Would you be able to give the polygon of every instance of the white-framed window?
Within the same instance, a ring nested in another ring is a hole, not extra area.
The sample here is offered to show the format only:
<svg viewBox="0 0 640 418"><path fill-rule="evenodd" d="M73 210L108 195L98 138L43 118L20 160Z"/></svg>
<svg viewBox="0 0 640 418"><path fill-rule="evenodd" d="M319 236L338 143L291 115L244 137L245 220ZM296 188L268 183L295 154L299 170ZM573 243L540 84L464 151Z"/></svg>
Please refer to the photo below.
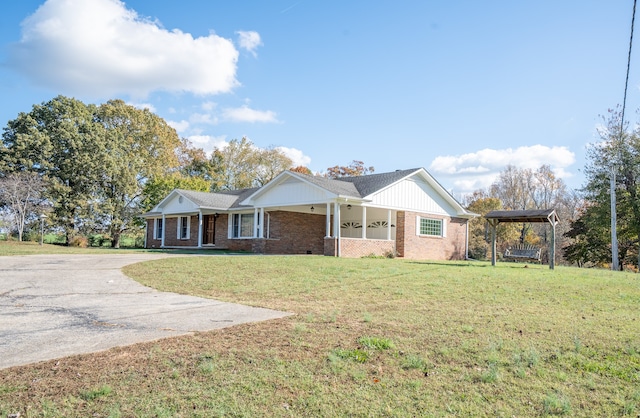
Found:
<svg viewBox="0 0 640 418"><path fill-rule="evenodd" d="M254 214L252 213L247 214L233 214L232 218L231 233L232 238L253 238Z"/></svg>
<svg viewBox="0 0 640 418"><path fill-rule="evenodd" d="M156 218L154 224L154 238L158 240L162 239L164 227L163 226L163 219L161 218Z"/></svg>
<svg viewBox="0 0 640 418"><path fill-rule="evenodd" d="M182 216L178 218L177 238L180 239L189 239L190 237L190 217L188 216Z"/></svg>
<svg viewBox="0 0 640 418"><path fill-rule="evenodd" d="M443 219L439 219L418 217L417 220L417 234L422 236L445 237L446 235L446 224Z"/></svg>

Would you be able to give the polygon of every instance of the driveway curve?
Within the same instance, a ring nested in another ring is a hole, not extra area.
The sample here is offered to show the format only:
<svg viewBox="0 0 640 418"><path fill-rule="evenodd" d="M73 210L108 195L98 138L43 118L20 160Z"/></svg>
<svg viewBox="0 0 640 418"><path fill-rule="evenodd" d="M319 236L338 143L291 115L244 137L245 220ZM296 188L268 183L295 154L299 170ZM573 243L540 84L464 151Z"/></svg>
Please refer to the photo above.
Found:
<svg viewBox="0 0 640 418"><path fill-rule="evenodd" d="M166 292L161 292L144 286L125 276L120 269L127 264L166 257L164 254L134 254L76 255L45 255L0 257L0 368L4 368L72 355L100 351L115 347L202 331L207 331L249 322L255 322L284 317L288 313Z"/></svg>

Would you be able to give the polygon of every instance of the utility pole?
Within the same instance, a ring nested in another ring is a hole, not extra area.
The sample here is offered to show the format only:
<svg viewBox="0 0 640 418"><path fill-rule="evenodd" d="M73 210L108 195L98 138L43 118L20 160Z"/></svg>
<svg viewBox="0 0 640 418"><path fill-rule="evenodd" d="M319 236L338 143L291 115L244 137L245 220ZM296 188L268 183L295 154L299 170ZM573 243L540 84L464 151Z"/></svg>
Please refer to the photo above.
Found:
<svg viewBox="0 0 640 418"><path fill-rule="evenodd" d="M616 195L615 188L616 187L616 183L615 166L612 166L611 169L610 186L611 208L611 239L612 263L611 268L614 272L619 270L618 250L617 231Z"/></svg>

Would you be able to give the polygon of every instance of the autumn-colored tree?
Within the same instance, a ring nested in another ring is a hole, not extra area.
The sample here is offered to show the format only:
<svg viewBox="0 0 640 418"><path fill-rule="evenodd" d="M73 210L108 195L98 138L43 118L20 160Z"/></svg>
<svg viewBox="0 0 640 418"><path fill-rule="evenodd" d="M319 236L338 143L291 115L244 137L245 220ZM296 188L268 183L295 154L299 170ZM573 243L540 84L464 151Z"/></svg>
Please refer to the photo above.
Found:
<svg viewBox="0 0 640 418"><path fill-rule="evenodd" d="M304 166L298 166L291 168L290 171L308 175L313 175L313 173L308 167Z"/></svg>
<svg viewBox="0 0 640 418"><path fill-rule="evenodd" d="M467 210L482 216L472 218L469 222L469 257L476 259L486 259L490 253L490 244L492 239L490 228L484 216L489 212L495 210L503 210L502 202L497 198L489 196L485 191L477 190L471 196L467 197ZM497 231L497 240L504 248L517 237L518 233L517 229L514 224L504 224L499 227Z"/></svg>
<svg viewBox="0 0 640 418"><path fill-rule="evenodd" d="M354 160L347 166L338 166L338 165L328 168L326 174L325 172L325 177L336 179L336 178L360 176L374 173L375 170L373 166L366 167L362 161Z"/></svg>

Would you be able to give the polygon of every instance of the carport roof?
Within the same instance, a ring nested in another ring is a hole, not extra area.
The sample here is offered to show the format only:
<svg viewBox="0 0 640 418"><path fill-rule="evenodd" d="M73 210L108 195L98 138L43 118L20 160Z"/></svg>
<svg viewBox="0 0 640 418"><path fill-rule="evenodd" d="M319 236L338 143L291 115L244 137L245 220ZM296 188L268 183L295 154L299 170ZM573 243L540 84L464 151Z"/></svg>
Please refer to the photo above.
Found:
<svg viewBox="0 0 640 418"><path fill-rule="evenodd" d="M559 220L557 215L555 209L538 209L534 210L525 210L503 211L492 211L483 216L488 220L495 220L504 223L543 223L550 222L557 223Z"/></svg>

